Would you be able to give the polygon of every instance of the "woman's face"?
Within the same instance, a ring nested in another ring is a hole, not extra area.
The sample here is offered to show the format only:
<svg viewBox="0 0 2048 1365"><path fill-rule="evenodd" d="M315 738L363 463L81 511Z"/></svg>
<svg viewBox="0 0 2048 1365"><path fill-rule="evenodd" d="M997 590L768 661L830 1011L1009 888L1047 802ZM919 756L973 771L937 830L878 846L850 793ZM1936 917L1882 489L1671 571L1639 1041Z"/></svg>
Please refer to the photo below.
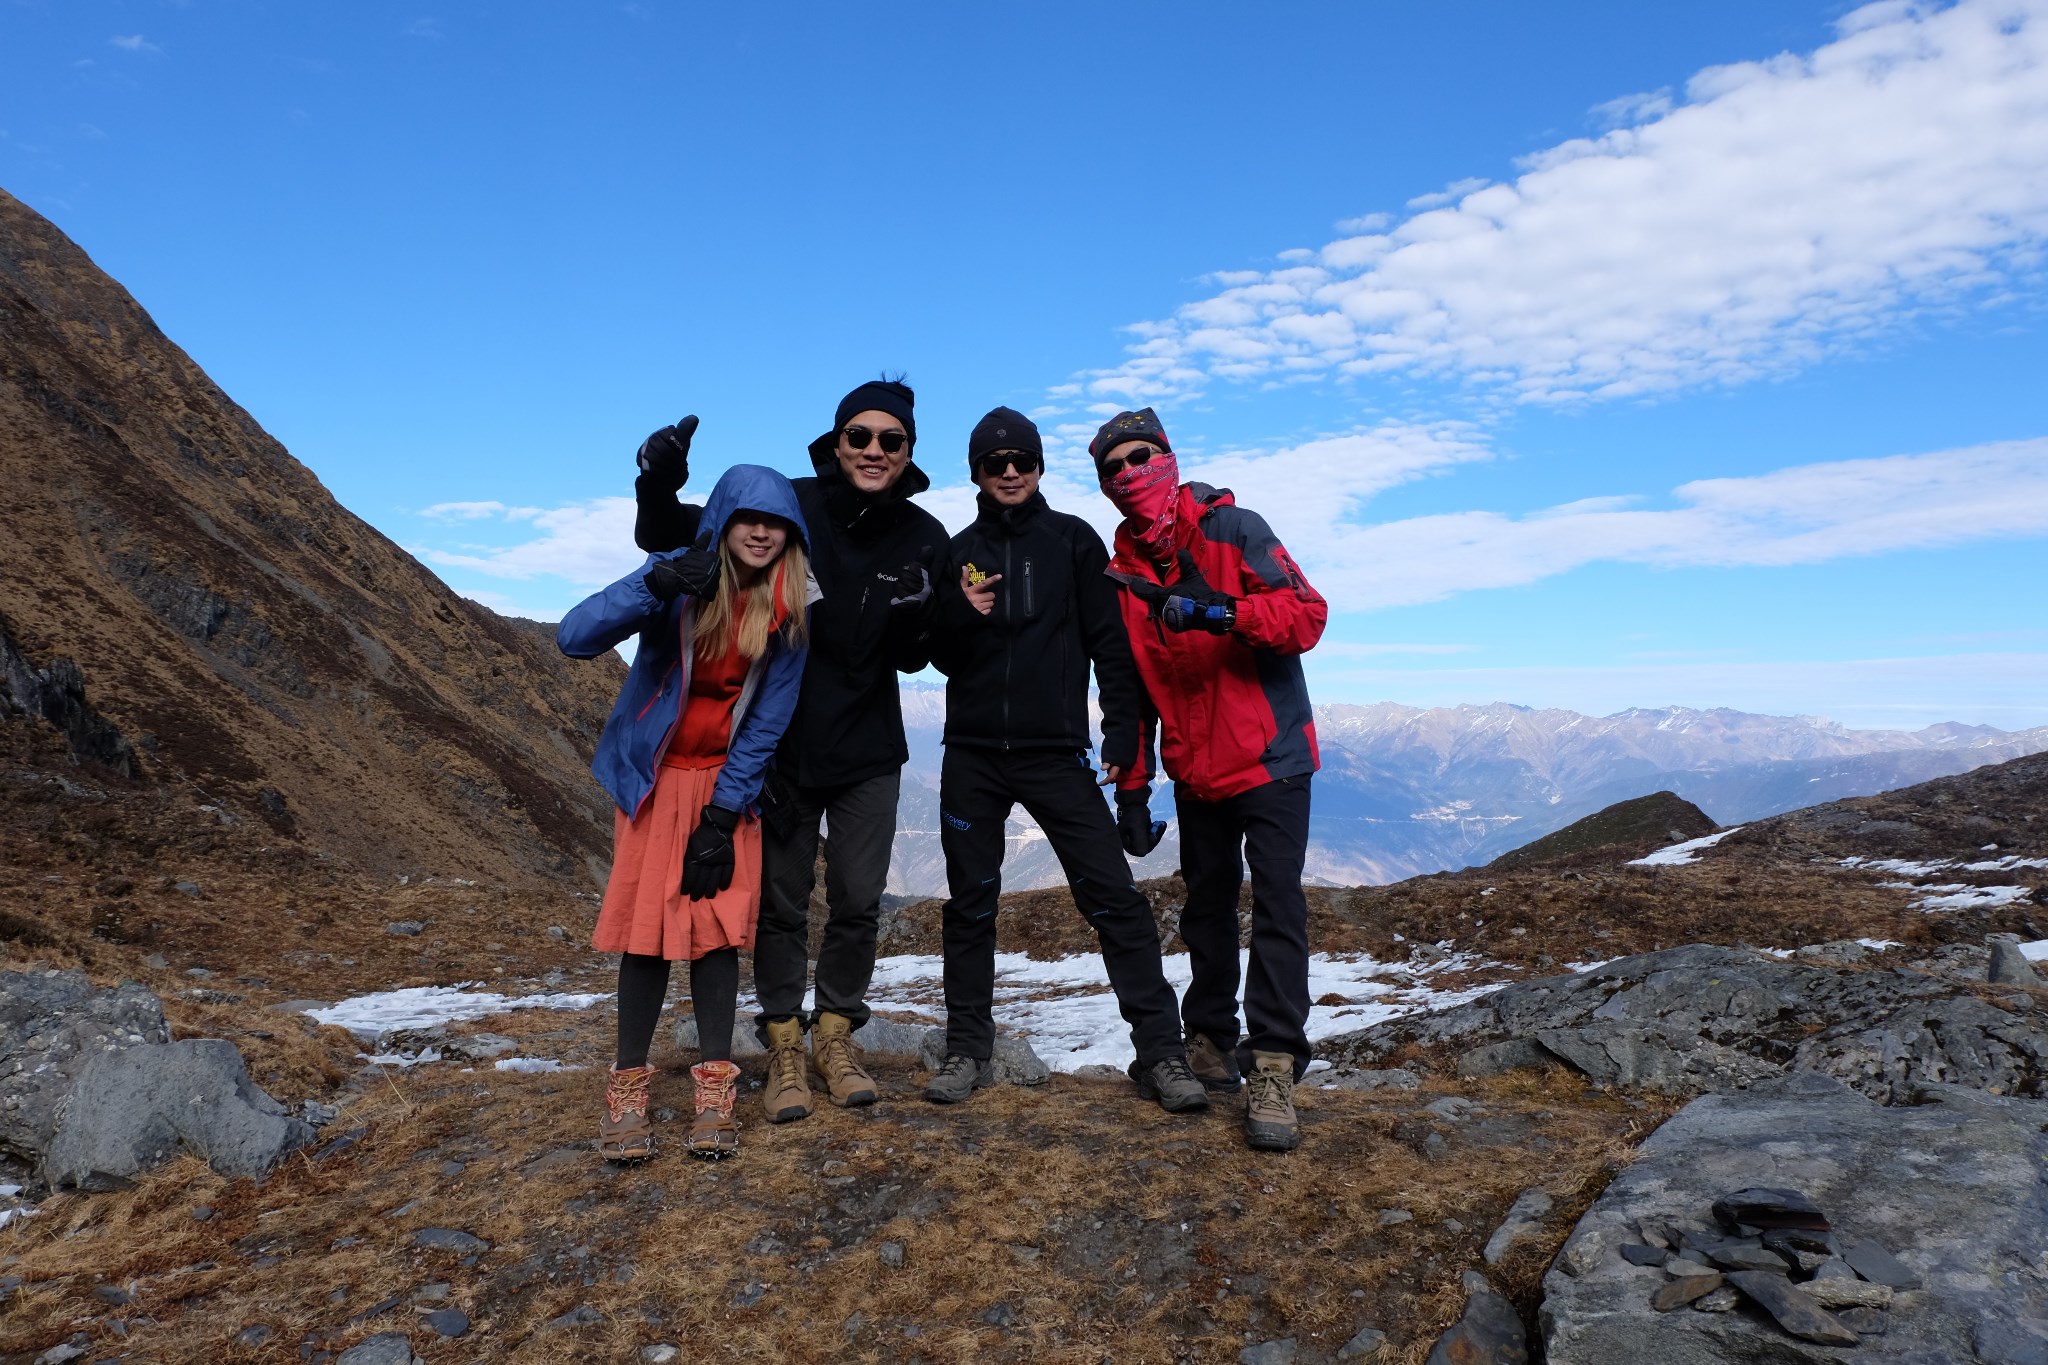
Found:
<svg viewBox="0 0 2048 1365"><path fill-rule="evenodd" d="M783 552L789 533L789 524L781 518L760 512L742 510L729 521L724 540L725 547L737 562L749 569L758 571L768 566Z"/></svg>

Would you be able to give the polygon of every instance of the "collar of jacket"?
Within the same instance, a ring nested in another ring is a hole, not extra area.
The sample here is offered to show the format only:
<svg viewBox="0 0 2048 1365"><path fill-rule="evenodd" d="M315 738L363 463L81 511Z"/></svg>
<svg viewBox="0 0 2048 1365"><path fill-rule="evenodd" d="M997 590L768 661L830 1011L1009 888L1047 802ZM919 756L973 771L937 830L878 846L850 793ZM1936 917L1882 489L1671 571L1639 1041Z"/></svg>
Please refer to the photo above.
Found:
<svg viewBox="0 0 2048 1365"><path fill-rule="evenodd" d="M1023 503L1012 505L999 504L985 492L978 492L976 502L978 511L977 524L985 530L999 531L1012 536L1041 511L1047 509L1048 504L1042 492L1035 492Z"/></svg>

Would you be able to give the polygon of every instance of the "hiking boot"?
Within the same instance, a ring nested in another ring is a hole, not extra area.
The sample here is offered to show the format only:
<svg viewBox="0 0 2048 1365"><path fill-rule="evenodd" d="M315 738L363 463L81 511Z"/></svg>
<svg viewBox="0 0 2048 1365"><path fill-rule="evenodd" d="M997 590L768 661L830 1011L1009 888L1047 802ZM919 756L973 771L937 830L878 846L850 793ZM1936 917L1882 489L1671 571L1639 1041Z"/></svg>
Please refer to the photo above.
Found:
<svg viewBox="0 0 2048 1365"><path fill-rule="evenodd" d="M1254 1052L1254 1067L1247 1077L1247 1103L1244 1126L1248 1144L1256 1150L1289 1151L1299 1146L1301 1138L1297 1115L1292 1100L1294 1084L1294 1060L1289 1054Z"/></svg>
<svg viewBox="0 0 2048 1365"><path fill-rule="evenodd" d="M719 1160L737 1153L739 1130L733 1114L740 1068L729 1060L698 1063L690 1069L695 1088L695 1117L687 1139L687 1149L693 1157L708 1160Z"/></svg>
<svg viewBox="0 0 2048 1365"><path fill-rule="evenodd" d="M1242 1085L1242 1078L1232 1052L1220 1047L1203 1034L1190 1032L1186 1041L1188 1067L1207 1090L1234 1093Z"/></svg>
<svg viewBox="0 0 2048 1365"><path fill-rule="evenodd" d="M841 1015L826 1011L820 1013L812 1031L812 1062L827 1088L832 1103L843 1108L873 1104L877 1098L876 1082L861 1064L861 1050L853 1039L850 1021Z"/></svg>
<svg viewBox="0 0 2048 1365"><path fill-rule="evenodd" d="M994 1069L992 1061L971 1058L950 1053L940 1068L931 1076L924 1091L924 1098L935 1103L957 1103L967 1100L975 1090L994 1084Z"/></svg>
<svg viewBox="0 0 2048 1365"><path fill-rule="evenodd" d="M768 1051L762 1098L765 1115L772 1124L803 1119L811 1114L813 1107L812 1095L808 1082L801 1023L795 1019L769 1021L766 1027Z"/></svg>
<svg viewBox="0 0 2048 1365"><path fill-rule="evenodd" d="M1128 1071L1143 1098L1155 1100L1166 1112L1177 1113L1204 1111L1210 1106L1207 1091L1190 1068L1188 1058L1175 1053L1148 1067L1143 1067L1134 1059Z"/></svg>
<svg viewBox="0 0 2048 1365"><path fill-rule="evenodd" d="M649 1159L655 1153L655 1138L647 1115L649 1088L655 1069L651 1066L611 1069L603 1107L599 1121L598 1152L608 1161L635 1162Z"/></svg>

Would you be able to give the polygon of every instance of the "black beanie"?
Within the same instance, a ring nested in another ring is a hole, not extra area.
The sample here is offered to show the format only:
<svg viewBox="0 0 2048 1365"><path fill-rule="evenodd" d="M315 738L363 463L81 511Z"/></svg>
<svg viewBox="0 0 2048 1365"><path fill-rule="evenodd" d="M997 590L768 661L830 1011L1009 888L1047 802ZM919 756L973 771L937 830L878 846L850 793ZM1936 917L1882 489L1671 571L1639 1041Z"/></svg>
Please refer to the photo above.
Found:
<svg viewBox="0 0 2048 1365"><path fill-rule="evenodd" d="M1101 426L1089 446L1090 455L1098 464L1109 450L1122 443L1137 440L1149 441L1168 453L1172 450L1160 421L1151 407L1134 412L1128 411L1119 413Z"/></svg>
<svg viewBox="0 0 2048 1365"><path fill-rule="evenodd" d="M1000 405L981 418L970 435L968 459L971 476L982 457L997 451L1017 451L1033 455L1043 466L1043 447L1039 431L1033 422L1022 413Z"/></svg>
<svg viewBox="0 0 2048 1365"><path fill-rule="evenodd" d="M902 423L911 446L915 446L916 430L913 412L914 392L908 385L898 381L878 380L862 384L847 394L839 403L834 420L833 439L859 413L872 410L887 413Z"/></svg>

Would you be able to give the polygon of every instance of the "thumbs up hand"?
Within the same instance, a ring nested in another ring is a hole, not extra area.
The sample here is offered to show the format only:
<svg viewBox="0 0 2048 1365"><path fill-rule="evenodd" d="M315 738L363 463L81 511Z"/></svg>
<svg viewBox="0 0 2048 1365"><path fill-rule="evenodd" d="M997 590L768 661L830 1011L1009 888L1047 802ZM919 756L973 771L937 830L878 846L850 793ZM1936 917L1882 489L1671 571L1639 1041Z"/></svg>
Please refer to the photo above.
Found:
<svg viewBox="0 0 2048 1365"><path fill-rule="evenodd" d="M714 547L714 532L705 529L691 548L671 558L658 560L643 580L649 592L666 605L684 594L705 600L715 597L719 587L722 557L720 551Z"/></svg>

